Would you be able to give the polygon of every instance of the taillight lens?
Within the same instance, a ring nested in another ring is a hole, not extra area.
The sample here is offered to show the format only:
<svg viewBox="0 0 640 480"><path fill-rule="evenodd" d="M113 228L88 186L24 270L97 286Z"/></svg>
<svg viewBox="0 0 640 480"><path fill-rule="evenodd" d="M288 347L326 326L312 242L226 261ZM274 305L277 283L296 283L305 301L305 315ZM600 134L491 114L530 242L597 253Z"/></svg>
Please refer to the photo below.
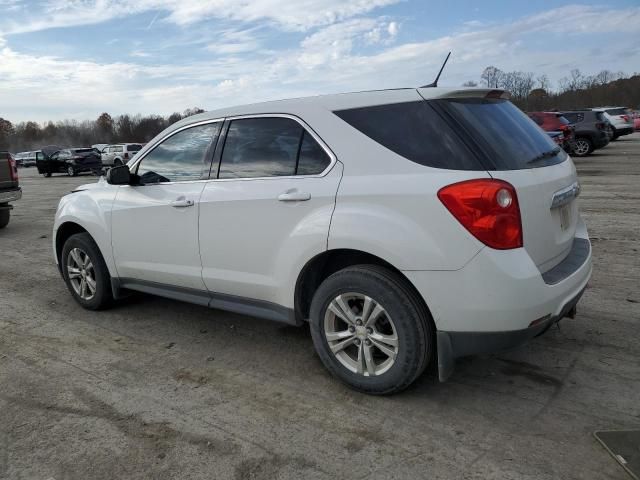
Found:
<svg viewBox="0 0 640 480"><path fill-rule="evenodd" d="M10 177L11 181L16 182L19 180L18 170L16 162L14 158L10 155L8 159L9 165Z"/></svg>
<svg viewBox="0 0 640 480"><path fill-rule="evenodd" d="M129 159L129 154L130 153L126 152L124 154L124 159Z"/></svg>
<svg viewBox="0 0 640 480"><path fill-rule="evenodd" d="M479 240L489 247L501 250L519 248L523 246L521 219L517 195L513 186L505 181L491 179L476 179L453 184L442 188L438 193L438 197L443 204L464 227Z"/></svg>
<svg viewBox="0 0 640 480"><path fill-rule="evenodd" d="M622 119L626 122L629 122L629 117L626 115L622 115Z"/></svg>

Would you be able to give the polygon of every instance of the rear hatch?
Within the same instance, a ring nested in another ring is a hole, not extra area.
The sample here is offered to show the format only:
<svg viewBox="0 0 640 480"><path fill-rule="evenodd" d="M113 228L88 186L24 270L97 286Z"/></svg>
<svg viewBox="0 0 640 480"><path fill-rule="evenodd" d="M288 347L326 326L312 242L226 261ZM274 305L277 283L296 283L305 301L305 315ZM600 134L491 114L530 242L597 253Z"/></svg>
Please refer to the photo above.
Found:
<svg viewBox="0 0 640 480"><path fill-rule="evenodd" d="M578 191L577 176L575 168L565 152L554 143L552 139L518 108L506 99L501 91L495 91L488 94L479 91L480 97L470 98L468 94L453 98L427 99L428 103L441 113L443 119L455 127L463 140L477 156L491 177L509 182L516 190L521 214L524 248L542 273L552 268L565 258L571 249L578 221L577 205L575 201Z"/></svg>

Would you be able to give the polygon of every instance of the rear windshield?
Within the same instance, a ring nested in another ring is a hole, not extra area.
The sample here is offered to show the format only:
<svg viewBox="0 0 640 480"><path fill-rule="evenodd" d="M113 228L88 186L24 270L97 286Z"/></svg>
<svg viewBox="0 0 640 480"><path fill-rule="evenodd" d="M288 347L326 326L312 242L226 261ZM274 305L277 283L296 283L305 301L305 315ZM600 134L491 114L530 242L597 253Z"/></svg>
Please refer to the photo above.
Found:
<svg viewBox="0 0 640 480"><path fill-rule="evenodd" d="M131 144L126 147L129 152L135 152L139 151L142 147L142 145L136 144Z"/></svg>
<svg viewBox="0 0 640 480"><path fill-rule="evenodd" d="M461 170L513 170L540 167L561 163L568 156L524 113L507 100L474 98L421 101L344 110L333 112L351 125L375 141L405 158L425 166Z"/></svg>
<svg viewBox="0 0 640 480"><path fill-rule="evenodd" d="M557 116L557 117L561 124L565 125L569 125L571 123L563 116L561 115Z"/></svg>
<svg viewBox="0 0 640 480"><path fill-rule="evenodd" d="M625 115L627 112L625 108L614 108L612 109L607 109L606 112L611 115Z"/></svg>
<svg viewBox="0 0 640 480"><path fill-rule="evenodd" d="M429 101L445 115L449 115L460 128L461 135L474 146L473 150L479 153L488 170L514 170L541 167L560 163L568 158L566 153L560 148L524 113L509 101L504 99L467 98L463 99L435 100Z"/></svg>

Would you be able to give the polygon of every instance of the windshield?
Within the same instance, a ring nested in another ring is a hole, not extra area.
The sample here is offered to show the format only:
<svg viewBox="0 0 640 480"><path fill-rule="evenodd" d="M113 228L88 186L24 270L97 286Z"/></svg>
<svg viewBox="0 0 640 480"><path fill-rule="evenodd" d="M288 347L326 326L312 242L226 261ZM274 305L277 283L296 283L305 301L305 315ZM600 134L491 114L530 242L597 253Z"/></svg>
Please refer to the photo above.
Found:
<svg viewBox="0 0 640 480"><path fill-rule="evenodd" d="M615 108L611 109L607 109L606 112L611 115L623 115L627 114L627 112L625 108Z"/></svg>
<svg viewBox="0 0 640 480"><path fill-rule="evenodd" d="M513 170L547 166L560 163L567 159L567 154L556 146L552 139L543 131L525 114L506 99L466 98L462 99L432 100L428 102L452 117L461 127L460 134L473 145L473 150L480 152L483 163L488 170Z"/></svg>

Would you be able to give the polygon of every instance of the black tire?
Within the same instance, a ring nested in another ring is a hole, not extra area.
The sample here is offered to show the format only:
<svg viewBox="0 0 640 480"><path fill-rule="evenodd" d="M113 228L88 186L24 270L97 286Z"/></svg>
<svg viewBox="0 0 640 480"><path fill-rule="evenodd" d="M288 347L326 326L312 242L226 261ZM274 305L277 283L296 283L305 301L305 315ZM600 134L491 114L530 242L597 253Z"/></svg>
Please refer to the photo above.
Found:
<svg viewBox="0 0 640 480"><path fill-rule="evenodd" d="M429 313L424 307L421 301L403 278L388 269L374 265L360 265L341 270L328 277L320 286L313 297L310 312L310 327L315 348L321 360L330 373L355 390L369 394L382 395L396 393L408 387L425 369L433 356L435 349L435 330ZM383 307L393 321L398 343L397 357L389 369L378 375L367 376L353 371L341 363L331 350L325 334L325 316L330 303L338 296L348 292L362 294L370 297Z"/></svg>
<svg viewBox="0 0 640 480"><path fill-rule="evenodd" d="M0 229L1 229L5 228L8 224L10 220L10 210L8 209L3 209L1 210L0 211ZM0 207L2 206L1 204Z"/></svg>
<svg viewBox="0 0 640 480"><path fill-rule="evenodd" d="M45 178L50 178L52 176L51 172L47 172L42 174Z"/></svg>
<svg viewBox="0 0 640 480"><path fill-rule="evenodd" d="M73 166L69 165L67 168L67 172L68 176L73 177L77 176L77 172Z"/></svg>
<svg viewBox="0 0 640 480"><path fill-rule="evenodd" d="M80 233L70 236L63 246L59 261L62 268L62 274L68 289L76 301L83 307L90 310L101 310L107 308L113 304L113 296L111 286L111 278L109 274L108 269L99 248L91 236L87 233ZM92 298L87 300L81 297L74 289L69 278L68 265L68 260L71 250L78 248L87 254L93 265L93 269L96 285L96 290Z"/></svg>

